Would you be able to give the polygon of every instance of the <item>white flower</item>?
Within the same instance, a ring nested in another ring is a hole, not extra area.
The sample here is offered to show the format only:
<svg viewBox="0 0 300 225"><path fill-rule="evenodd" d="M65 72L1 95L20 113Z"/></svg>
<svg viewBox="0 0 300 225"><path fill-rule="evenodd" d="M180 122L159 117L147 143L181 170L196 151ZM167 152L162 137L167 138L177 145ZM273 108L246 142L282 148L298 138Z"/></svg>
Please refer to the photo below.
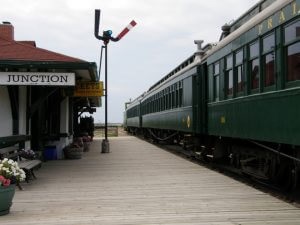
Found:
<svg viewBox="0 0 300 225"><path fill-rule="evenodd" d="M0 159L0 175L1 175L8 179L12 177L15 177L17 181L23 181L26 177L26 176L25 172L21 169L19 168L18 163L10 159L5 158L1 161Z"/></svg>

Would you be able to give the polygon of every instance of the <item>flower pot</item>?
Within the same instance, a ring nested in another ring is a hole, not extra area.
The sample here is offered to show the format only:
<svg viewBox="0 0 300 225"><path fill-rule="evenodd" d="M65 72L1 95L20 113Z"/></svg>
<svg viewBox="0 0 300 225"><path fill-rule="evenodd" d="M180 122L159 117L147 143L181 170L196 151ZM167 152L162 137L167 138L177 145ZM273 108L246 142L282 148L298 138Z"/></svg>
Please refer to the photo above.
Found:
<svg viewBox="0 0 300 225"><path fill-rule="evenodd" d="M88 152L89 150L90 142L83 142L84 151L83 149L84 152Z"/></svg>
<svg viewBox="0 0 300 225"><path fill-rule="evenodd" d="M82 157L83 151L83 147L71 147L69 146L64 149L65 157L68 159L81 159Z"/></svg>
<svg viewBox="0 0 300 225"><path fill-rule="evenodd" d="M12 200L14 196L15 192L15 184L13 184L7 187L0 186L0 216L3 215L5 215L9 213L11 205L12 205Z"/></svg>

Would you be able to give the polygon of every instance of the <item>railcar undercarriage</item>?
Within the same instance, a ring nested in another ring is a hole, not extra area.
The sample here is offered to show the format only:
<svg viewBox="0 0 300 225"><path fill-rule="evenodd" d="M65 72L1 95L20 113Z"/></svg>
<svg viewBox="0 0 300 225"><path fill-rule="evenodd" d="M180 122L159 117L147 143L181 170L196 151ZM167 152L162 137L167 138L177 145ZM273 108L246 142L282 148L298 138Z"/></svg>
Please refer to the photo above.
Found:
<svg viewBox="0 0 300 225"><path fill-rule="evenodd" d="M278 144L228 138L223 138L211 136L197 136L190 134L177 131L154 129L147 128L149 129L130 129L128 130L135 134L142 134L144 138L149 139L155 142L178 145L182 147L184 153L203 161L210 162L232 168L247 176L250 176L258 180L274 185L286 191L296 190L299 186L300 182L300 147Z"/></svg>
<svg viewBox="0 0 300 225"><path fill-rule="evenodd" d="M291 190L295 190L299 187L300 161L300 149L294 146L269 143L263 143L254 141L234 139L224 138L214 138L213 144L210 146L205 146L201 152L201 157L207 161L211 160L217 163L223 164L239 170L244 174L255 178L261 181L267 182L287 191Z"/></svg>

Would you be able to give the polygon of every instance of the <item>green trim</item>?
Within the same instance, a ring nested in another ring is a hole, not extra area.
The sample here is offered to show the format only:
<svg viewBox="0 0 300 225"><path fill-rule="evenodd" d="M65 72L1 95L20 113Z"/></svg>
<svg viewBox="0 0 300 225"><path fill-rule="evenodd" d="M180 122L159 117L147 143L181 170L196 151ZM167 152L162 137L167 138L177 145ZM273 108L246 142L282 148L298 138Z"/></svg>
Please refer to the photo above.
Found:
<svg viewBox="0 0 300 225"><path fill-rule="evenodd" d="M15 145L16 144L20 144L26 142L24 141L28 141L31 140L31 136L29 135L12 135L14 136L10 136L0 137L0 148L3 148Z"/></svg>

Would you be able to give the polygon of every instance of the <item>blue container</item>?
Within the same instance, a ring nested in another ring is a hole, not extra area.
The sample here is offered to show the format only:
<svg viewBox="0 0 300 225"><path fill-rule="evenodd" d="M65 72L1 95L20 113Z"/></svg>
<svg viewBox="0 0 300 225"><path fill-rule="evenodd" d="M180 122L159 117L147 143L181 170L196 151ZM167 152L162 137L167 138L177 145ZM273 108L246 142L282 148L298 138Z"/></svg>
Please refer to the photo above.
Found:
<svg viewBox="0 0 300 225"><path fill-rule="evenodd" d="M56 160L57 158L57 153L56 146L45 146L44 153L44 159L47 160Z"/></svg>

